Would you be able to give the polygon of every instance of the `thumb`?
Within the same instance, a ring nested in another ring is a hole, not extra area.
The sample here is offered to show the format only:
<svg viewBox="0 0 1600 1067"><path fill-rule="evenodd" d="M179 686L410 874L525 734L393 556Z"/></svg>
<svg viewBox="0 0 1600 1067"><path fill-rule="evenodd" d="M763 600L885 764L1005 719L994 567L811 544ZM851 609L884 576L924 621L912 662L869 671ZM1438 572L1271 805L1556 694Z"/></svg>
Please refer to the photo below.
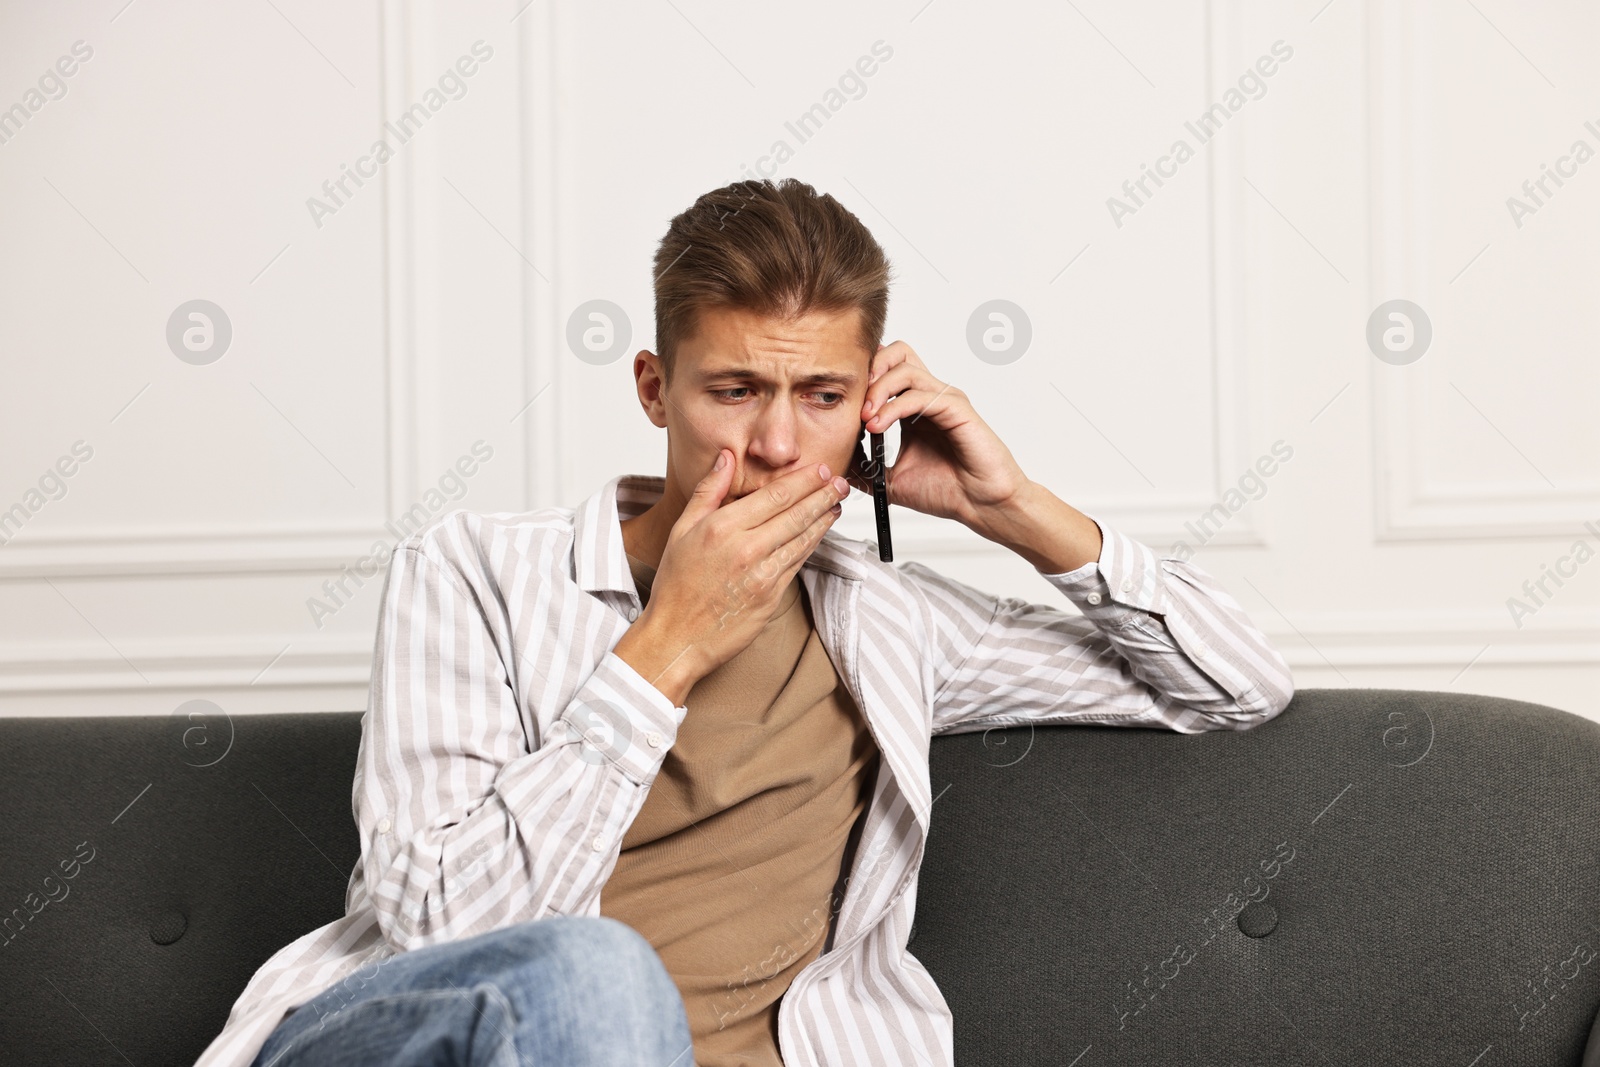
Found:
<svg viewBox="0 0 1600 1067"><path fill-rule="evenodd" d="M731 485L733 466L732 456L727 449L719 449L716 463L722 466L719 470L715 464L696 486L680 517L680 521L686 520L690 526L720 507L727 491Z"/></svg>

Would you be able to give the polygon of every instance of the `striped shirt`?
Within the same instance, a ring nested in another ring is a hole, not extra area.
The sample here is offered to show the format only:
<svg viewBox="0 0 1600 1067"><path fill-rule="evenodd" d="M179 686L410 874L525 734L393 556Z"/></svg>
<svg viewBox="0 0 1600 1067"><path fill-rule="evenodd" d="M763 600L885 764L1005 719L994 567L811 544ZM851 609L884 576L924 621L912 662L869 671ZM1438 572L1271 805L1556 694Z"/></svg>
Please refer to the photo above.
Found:
<svg viewBox="0 0 1600 1067"><path fill-rule="evenodd" d="M284 946L256 972L196 1067L247 1067L285 1012L341 982L352 992L396 953L553 915L594 915L623 840L686 713L611 650L641 611L619 524L655 503L665 487L661 476L618 475L577 507L490 514L452 511L397 545L388 566L352 798L363 851L348 881L345 916ZM928 761L931 736L1024 724L1075 723L1198 731L1250 728L1280 713L1294 691L1289 668L1230 595L1194 563L1157 558L1150 548L1096 519L1104 539L1099 559L1067 573L1041 575L1079 609L989 595L914 561L882 563L875 544L828 531L799 571L822 643L866 720L882 758L828 949L797 974L779 1006L780 1051L790 1067L894 1062L953 1065L952 1014L930 974L906 948L932 806Z"/></svg>

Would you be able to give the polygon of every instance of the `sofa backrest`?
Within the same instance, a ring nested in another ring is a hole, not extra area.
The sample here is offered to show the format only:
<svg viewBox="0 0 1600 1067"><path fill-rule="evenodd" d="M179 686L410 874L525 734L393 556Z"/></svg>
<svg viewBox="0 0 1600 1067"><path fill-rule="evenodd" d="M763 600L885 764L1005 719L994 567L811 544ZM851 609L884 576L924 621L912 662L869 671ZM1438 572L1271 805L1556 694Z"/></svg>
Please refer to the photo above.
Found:
<svg viewBox="0 0 1600 1067"><path fill-rule="evenodd" d="M1115 727L1024 728L937 738L930 755L934 808L909 950L933 974L955 1015L956 1063L1092 1065L1579 1064L1600 999L1600 723L1548 707L1452 692L1303 690L1280 716L1253 729L1192 735Z"/></svg>
<svg viewBox="0 0 1600 1067"><path fill-rule="evenodd" d="M1576 1064L1600 999L1600 796L1600 724L1545 707L1488 698L1402 691L1308 690L1275 720L1249 731L1195 735L1097 726L1022 728L937 737L929 755L935 804L909 952L935 977L954 1014L959 1064L1132 1064L1470 1062ZM361 714L184 715L0 721L0 919L0 1063L191 1064L217 1032L251 974L278 948L339 916L359 847L350 806Z"/></svg>
<svg viewBox="0 0 1600 1067"><path fill-rule="evenodd" d="M289 941L344 914L344 892L360 851L350 801L360 735L361 713L244 715L0 719L0 923L10 916L0 949L0 1064L191 1065L222 1027L233 1002L260 964Z"/></svg>

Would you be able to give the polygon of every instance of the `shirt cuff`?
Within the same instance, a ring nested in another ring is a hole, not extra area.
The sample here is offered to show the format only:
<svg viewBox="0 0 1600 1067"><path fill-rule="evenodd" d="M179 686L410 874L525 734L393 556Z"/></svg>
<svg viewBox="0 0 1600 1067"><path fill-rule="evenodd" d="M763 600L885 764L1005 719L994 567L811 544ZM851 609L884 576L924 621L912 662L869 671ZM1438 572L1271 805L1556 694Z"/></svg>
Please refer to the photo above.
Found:
<svg viewBox="0 0 1600 1067"><path fill-rule="evenodd" d="M1165 611L1167 595L1160 563L1152 549L1090 515L1102 533L1102 546L1099 558L1071 571L1041 575L1065 594L1084 615L1098 624L1124 625L1145 613L1161 614Z"/></svg>
<svg viewBox="0 0 1600 1067"><path fill-rule="evenodd" d="M556 723L566 728L566 735L553 738L557 743L575 738L583 747L585 759L594 762L609 761L636 783L649 786L658 772L661 762L675 741L677 731L687 712L687 706L676 706L628 662L609 650Z"/></svg>

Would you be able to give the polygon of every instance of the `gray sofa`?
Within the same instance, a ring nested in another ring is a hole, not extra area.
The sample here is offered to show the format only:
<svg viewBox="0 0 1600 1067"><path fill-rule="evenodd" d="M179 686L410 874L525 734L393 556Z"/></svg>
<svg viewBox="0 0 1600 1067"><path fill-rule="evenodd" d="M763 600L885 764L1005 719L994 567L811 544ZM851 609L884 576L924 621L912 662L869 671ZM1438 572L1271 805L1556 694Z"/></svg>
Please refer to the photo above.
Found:
<svg viewBox="0 0 1600 1067"><path fill-rule="evenodd" d="M957 1063L979 1065L1557 1065L1600 1064L1594 1029L1600 986L1600 724L1546 707L1485 697L1393 690L1306 690L1275 720L1253 730L1195 735L1104 727L1016 728L935 738L930 756L935 805L909 949L934 975L955 1015ZM230 716L187 708L167 718L0 719L0 904L9 918L0 937L0 1064L189 1065L202 1052L250 975L278 947L337 916L359 847L350 808L360 714Z"/></svg>

